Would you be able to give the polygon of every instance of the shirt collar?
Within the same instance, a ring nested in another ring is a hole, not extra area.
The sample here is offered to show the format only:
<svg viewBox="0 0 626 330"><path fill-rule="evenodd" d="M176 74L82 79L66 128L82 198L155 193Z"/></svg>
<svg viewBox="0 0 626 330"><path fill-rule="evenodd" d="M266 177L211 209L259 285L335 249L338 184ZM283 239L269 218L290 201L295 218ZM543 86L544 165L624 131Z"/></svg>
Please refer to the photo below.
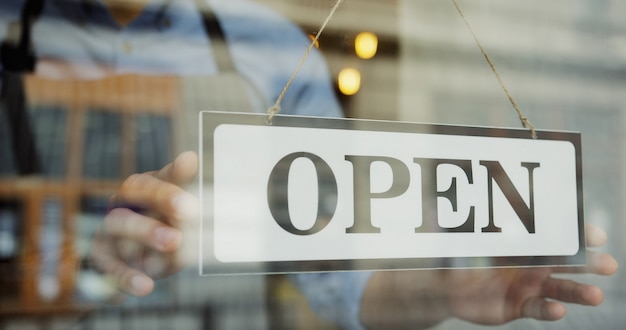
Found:
<svg viewBox="0 0 626 330"><path fill-rule="evenodd" d="M140 15L135 20L125 27L120 27L111 15L108 9L101 0L59 0L50 2L56 7L56 12L75 22L80 25L95 25L108 28L122 30L128 29L137 30L147 29L151 30L158 29L156 30L168 29L170 20L169 14L171 0L150 0Z"/></svg>

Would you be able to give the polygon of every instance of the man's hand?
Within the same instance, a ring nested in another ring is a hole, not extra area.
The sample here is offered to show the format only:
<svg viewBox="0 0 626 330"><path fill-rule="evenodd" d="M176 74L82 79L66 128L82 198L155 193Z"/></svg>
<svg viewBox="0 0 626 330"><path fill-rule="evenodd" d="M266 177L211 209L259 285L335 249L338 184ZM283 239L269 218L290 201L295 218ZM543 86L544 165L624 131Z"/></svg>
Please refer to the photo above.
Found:
<svg viewBox="0 0 626 330"><path fill-rule="evenodd" d="M503 324L519 318L531 318L548 321L560 320L566 313L565 302L593 306L599 305L603 299L603 292L596 286L578 283L574 281L553 276L564 273L588 273L602 275L613 275L617 270L617 262L611 255L588 251L588 263L586 267L576 268L541 267L531 268L512 268L435 270L391 272L380 272L373 276L365 291L361 311L361 319L368 328L427 328L448 318L455 317L478 324L493 325ZM606 240L606 234L601 230L588 225L587 230L587 247L595 247L603 245Z"/></svg>
<svg viewBox="0 0 626 330"><path fill-rule="evenodd" d="M117 192L110 198L110 211L94 236L89 257L93 267L112 279L117 288L126 293L137 296L144 296L152 292L154 285L153 279L167 276L179 270L183 259L181 252L183 244L183 232L196 225L199 205L198 199L180 187L189 182L196 176L198 168L198 158L194 152L184 152L172 162L159 171L133 175L127 178Z"/></svg>

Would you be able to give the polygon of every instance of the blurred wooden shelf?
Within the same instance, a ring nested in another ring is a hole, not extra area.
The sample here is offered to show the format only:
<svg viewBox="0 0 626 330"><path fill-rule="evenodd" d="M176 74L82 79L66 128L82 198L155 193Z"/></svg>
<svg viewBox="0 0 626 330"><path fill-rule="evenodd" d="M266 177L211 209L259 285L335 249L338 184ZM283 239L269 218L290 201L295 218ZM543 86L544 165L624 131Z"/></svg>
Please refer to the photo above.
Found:
<svg viewBox="0 0 626 330"><path fill-rule="evenodd" d="M0 290L0 315L38 315L83 313L91 308L76 302L76 280L80 260L76 248L79 215L85 214L83 206L97 200L98 214L104 214L106 201L119 187L125 177L138 171L138 127L142 116L157 116L167 118L172 131L176 128L174 115L178 113L181 97L178 79L168 76L116 75L96 80L56 80L27 75L24 80L29 109L34 111L33 116L49 111L49 118L40 123L39 129L45 130L51 125L62 125L50 131L54 136L42 135L37 137L44 142L57 141L59 145L45 143L42 148L63 148L56 154L54 149L47 149L58 163L55 173L47 177L41 176L16 177L0 176L0 200L19 205L18 225L19 232L17 252L8 263L3 260L3 267L16 278L1 278L4 282L18 287L8 290ZM44 265L44 254L50 252L54 257L55 279L59 285L57 294L50 300L44 299L38 286ZM58 227L52 235L58 235L60 240L54 251L48 251L41 239L46 225L45 212L59 212L54 217ZM114 154L114 160L108 159L109 154L101 153L97 159L90 158L90 151L99 152L96 146L88 143L110 143L107 139L96 134L102 133L116 134ZM92 137L87 129L91 120L99 123L104 119L98 116L90 117L94 112L112 114L117 118L114 126L102 126L103 130L110 128L114 131L97 131ZM86 168L90 162L104 169L113 169L101 177L109 177L111 171L116 179L91 179L100 172L90 173L91 168ZM174 141L171 145L161 149L171 151ZM46 209L50 204L52 199L53 211Z"/></svg>

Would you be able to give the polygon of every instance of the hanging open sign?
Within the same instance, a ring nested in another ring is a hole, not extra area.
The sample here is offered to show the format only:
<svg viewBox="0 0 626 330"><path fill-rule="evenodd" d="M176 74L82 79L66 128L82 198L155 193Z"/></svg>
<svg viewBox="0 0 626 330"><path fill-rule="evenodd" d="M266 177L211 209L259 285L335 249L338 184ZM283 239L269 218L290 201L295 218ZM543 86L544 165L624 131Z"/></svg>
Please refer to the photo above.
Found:
<svg viewBox="0 0 626 330"><path fill-rule="evenodd" d="M270 126L266 122L266 115L203 112L200 116L202 173L201 192L203 227L201 238L202 274L249 273L449 267L478 267L585 264L580 133L539 131L535 141L526 130L430 125L410 123L283 116L276 116Z"/></svg>

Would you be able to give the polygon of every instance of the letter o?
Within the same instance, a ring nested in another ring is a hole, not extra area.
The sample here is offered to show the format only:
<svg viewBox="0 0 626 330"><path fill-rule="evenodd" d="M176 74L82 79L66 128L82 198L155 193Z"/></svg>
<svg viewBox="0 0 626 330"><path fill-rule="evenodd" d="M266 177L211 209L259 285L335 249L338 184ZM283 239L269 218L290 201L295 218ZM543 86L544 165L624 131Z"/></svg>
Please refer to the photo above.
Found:
<svg viewBox="0 0 626 330"><path fill-rule="evenodd" d="M311 235L317 233L326 227L330 221L336 210L338 197L337 196L337 182L330 166L321 158L315 154L304 152L296 152L288 155L282 158L274 167L269 177L267 192L269 209L274 219L279 226L288 232L300 236ZM291 166L295 160L300 158L307 158L312 162L316 170L318 189L318 211L315 222L311 228L305 230L299 229L294 226L289 213L288 188L289 173ZM324 219L328 219L325 223Z"/></svg>

